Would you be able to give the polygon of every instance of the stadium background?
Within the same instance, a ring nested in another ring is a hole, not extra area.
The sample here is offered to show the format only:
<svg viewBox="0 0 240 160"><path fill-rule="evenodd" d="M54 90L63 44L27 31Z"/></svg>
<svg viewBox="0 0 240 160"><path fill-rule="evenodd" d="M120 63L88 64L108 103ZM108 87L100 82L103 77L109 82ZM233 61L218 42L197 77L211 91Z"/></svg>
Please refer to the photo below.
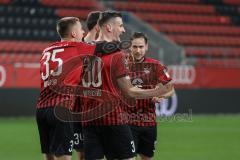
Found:
<svg viewBox="0 0 240 160"><path fill-rule="evenodd" d="M170 116L168 118L164 116L159 118L158 135L158 146L154 159L167 159L171 160L188 159L240 159L240 118L239 114L240 108L240 0L118 0L113 1L107 0L101 1L85 0L0 0L0 132L0 159L7 159L11 160L20 159L29 160L41 158L37 130L33 117L40 84L39 75L39 60L42 50L51 43L59 39L55 30L55 23L58 18L66 16L75 16L84 20L90 11L112 9L122 11L124 15L124 21L127 32L122 39L128 39L130 34L135 31L140 31L146 33L150 41L150 49L148 55L159 60L169 67L169 73L174 79L176 94L172 97L156 105L156 114Z"/></svg>

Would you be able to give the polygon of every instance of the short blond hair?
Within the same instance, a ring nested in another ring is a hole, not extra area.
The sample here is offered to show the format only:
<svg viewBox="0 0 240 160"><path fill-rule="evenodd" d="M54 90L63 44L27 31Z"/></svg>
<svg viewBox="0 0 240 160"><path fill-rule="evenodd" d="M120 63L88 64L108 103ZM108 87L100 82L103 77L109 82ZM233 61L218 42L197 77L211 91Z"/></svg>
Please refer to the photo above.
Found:
<svg viewBox="0 0 240 160"><path fill-rule="evenodd" d="M64 38L68 37L70 29L72 29L70 28L76 24L78 23L76 22L80 22L79 18L75 17L64 17L57 21L57 31L60 37L60 38Z"/></svg>

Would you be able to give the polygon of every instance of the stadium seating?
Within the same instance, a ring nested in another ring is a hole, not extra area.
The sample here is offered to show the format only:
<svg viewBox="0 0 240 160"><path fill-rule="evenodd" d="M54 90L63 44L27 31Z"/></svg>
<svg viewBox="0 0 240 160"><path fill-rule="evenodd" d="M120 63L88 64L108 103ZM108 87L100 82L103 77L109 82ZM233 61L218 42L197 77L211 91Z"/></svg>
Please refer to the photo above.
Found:
<svg viewBox="0 0 240 160"><path fill-rule="evenodd" d="M214 36L204 36L200 35L196 36L190 35L171 35L169 37L179 44L189 46L189 45L196 46L224 46L239 47L240 45L240 41L239 37L232 37Z"/></svg>
<svg viewBox="0 0 240 160"><path fill-rule="evenodd" d="M64 0L42 0L41 3L47 6L57 7L66 8L75 8L92 9L98 9L99 7L99 6L95 1L87 0L75 1L77 0L66 0L68 1Z"/></svg>
<svg viewBox="0 0 240 160"><path fill-rule="evenodd" d="M240 29L239 27L231 26L219 26L213 25L215 26L207 25L198 25L180 24L154 24L153 26L161 32L163 32L169 34L175 34L179 35L180 34L201 35L214 35L236 36L240 36Z"/></svg>
<svg viewBox="0 0 240 160"><path fill-rule="evenodd" d="M202 59L207 58L207 62L209 62L209 58L221 58L225 59L232 58L240 58L240 27L233 24L240 24L240 16L236 16L240 13L239 7L235 6L240 4L240 0L228 0L218 1L214 0L210 1L204 0L170 0L166 1L162 0L143 0L136 2L136 0L127 1L119 0L113 4L113 8L119 10L127 10L132 12L142 20L149 23L157 30L168 36L172 40L176 43L184 47L186 52L186 56L191 58L193 57ZM217 61L216 64L227 63L232 61ZM204 60L200 60L200 64L204 64Z"/></svg>
<svg viewBox="0 0 240 160"><path fill-rule="evenodd" d="M45 47L47 47L49 44L49 42L43 42L27 41L11 41L5 40L7 41L0 41L0 51L3 52L7 52L12 53L10 52L23 53L41 53Z"/></svg>
<svg viewBox="0 0 240 160"><path fill-rule="evenodd" d="M240 27L234 24L240 24L239 8L235 5L240 5L240 0L212 0L210 1L204 0L130 0L118 0L114 1L110 1L113 9L119 10L130 11L143 20L151 25L157 30L167 36L176 43L184 47L186 52L186 57L205 58L217 58L221 57L226 58L240 57L240 41L238 37L240 36ZM76 16L84 20L88 13L93 10L101 10L102 6L96 0L80 0L82 1L71 0L0 0L0 14L5 16L0 16L0 32L1 36L0 47L1 54L13 53L10 55L21 54L32 54L41 53L43 48L47 46L51 42L59 39L55 29L56 20L60 17L69 16ZM17 56L16 59L21 59L21 56ZM7 59L11 59L7 55Z"/></svg>
<svg viewBox="0 0 240 160"><path fill-rule="evenodd" d="M166 0L168 1L164 0L130 0L128 1L137 2L150 2L163 3L167 3L165 2L170 3L190 3L188 4L192 3L193 4L198 3L202 0ZM120 1L127 1L125 0L117 0ZM105 0L108 1L113 1L111 0Z"/></svg>
<svg viewBox="0 0 240 160"><path fill-rule="evenodd" d="M23 54L19 53L4 53L0 54L0 63L3 64L20 63L18 62L23 63L39 63L40 58L41 54L31 54L21 53Z"/></svg>
<svg viewBox="0 0 240 160"><path fill-rule="evenodd" d="M56 32L56 20L61 17L68 16L74 16L85 19L88 13L93 10L99 9L99 5L96 1L90 0L84 0L80 1L72 0L64 1L66 0L0 0L0 14L5 16L0 16L0 26L1 24L0 33L1 37L0 44L0 52L1 62L15 62L14 57L17 61L19 60L24 61L22 60L30 61L35 60L36 55L40 55L45 47L49 45L51 42L59 40L59 37ZM23 56L24 53L30 56Z"/></svg>
<svg viewBox="0 0 240 160"><path fill-rule="evenodd" d="M240 67L240 60L238 59L229 58L227 59L217 58L213 59L199 58L198 58L196 62L196 66L201 66L216 67L222 67L233 68Z"/></svg>
<svg viewBox="0 0 240 160"><path fill-rule="evenodd" d="M74 16L78 17L82 19L86 19L87 14L93 10L100 10L99 4L92 0L80 0L82 1L71 0L65 1L67 0L42 0L41 3L46 6L53 7L57 8L56 9L56 15L60 17L69 16Z"/></svg>
<svg viewBox="0 0 240 160"><path fill-rule="evenodd" d="M0 31L1 35L1 39L8 40L25 40L48 41L54 41L58 39L57 33L56 33L55 29L55 25L57 17L55 13L54 9L41 6L37 3L37 1L30 1L33 3L29 3L32 5L35 3L35 6L30 6L29 6L28 2L25 6L25 3L21 3L21 5L19 5L20 1L14 1L13 4L5 5L0 6L0 14L3 14L7 16L4 16L0 17L0 23L1 27Z"/></svg>
<svg viewBox="0 0 240 160"><path fill-rule="evenodd" d="M240 1L238 0L222 0L225 2L223 3L234 5L240 5Z"/></svg>
<svg viewBox="0 0 240 160"><path fill-rule="evenodd" d="M213 6L209 5L204 6L206 5L187 4L174 4L162 3L144 2L137 2L139 3L133 2L127 2L129 3L121 2L116 2L114 6L115 9L120 10L125 9L133 12L136 11L145 11L157 13L176 13L195 14L215 14L215 10Z"/></svg>
<svg viewBox="0 0 240 160"><path fill-rule="evenodd" d="M187 56L192 57L228 57L235 58L240 57L240 48L226 48L220 47L222 48L216 47L192 47L190 46L185 48Z"/></svg>
<svg viewBox="0 0 240 160"><path fill-rule="evenodd" d="M86 19L87 14L88 16L89 10L85 10L71 9L58 9L56 12L56 13L59 17L70 16L74 16L78 17L82 19Z"/></svg>
<svg viewBox="0 0 240 160"><path fill-rule="evenodd" d="M136 13L136 15L140 17L142 19L153 24L156 23L168 23L183 24L187 24L185 23L192 24L199 24L218 25L229 25L231 24L231 20L230 18L226 16L222 16L210 15L209 16L203 15L183 15L171 13L172 14L166 14L158 13L160 14L150 13L144 13L140 12L142 13Z"/></svg>
<svg viewBox="0 0 240 160"><path fill-rule="evenodd" d="M0 4L7 4L11 3L11 0L0 0Z"/></svg>

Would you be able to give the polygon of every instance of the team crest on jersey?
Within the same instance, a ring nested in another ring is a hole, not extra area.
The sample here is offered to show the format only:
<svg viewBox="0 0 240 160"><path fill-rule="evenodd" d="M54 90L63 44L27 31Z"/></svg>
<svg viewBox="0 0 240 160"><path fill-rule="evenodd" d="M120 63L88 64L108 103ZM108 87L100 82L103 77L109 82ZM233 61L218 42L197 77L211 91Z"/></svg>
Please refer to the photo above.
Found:
<svg viewBox="0 0 240 160"><path fill-rule="evenodd" d="M144 70L145 74L149 74L150 72L150 68L144 67Z"/></svg>
<svg viewBox="0 0 240 160"><path fill-rule="evenodd" d="M132 85L136 86L140 88L144 87L142 86L143 84L143 80L140 78L136 78L132 80Z"/></svg>

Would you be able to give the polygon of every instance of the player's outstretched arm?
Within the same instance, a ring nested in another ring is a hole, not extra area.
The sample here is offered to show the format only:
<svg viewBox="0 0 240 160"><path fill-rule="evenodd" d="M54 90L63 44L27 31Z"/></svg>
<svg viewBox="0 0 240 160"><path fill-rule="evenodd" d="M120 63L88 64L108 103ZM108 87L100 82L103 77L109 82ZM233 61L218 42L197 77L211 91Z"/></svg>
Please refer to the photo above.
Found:
<svg viewBox="0 0 240 160"><path fill-rule="evenodd" d="M95 51L95 55L100 56L111 54L116 52L120 50L118 46L119 46L120 42L115 41L113 42L99 41L101 42L97 42L96 45Z"/></svg>
<svg viewBox="0 0 240 160"><path fill-rule="evenodd" d="M139 99L143 99L156 97L160 97L166 94L172 90L173 89L173 85L167 85L169 84L164 85L160 83L153 89L143 89L136 87L132 85L130 80L128 76L124 77L117 79L118 85L123 92L126 96Z"/></svg>

